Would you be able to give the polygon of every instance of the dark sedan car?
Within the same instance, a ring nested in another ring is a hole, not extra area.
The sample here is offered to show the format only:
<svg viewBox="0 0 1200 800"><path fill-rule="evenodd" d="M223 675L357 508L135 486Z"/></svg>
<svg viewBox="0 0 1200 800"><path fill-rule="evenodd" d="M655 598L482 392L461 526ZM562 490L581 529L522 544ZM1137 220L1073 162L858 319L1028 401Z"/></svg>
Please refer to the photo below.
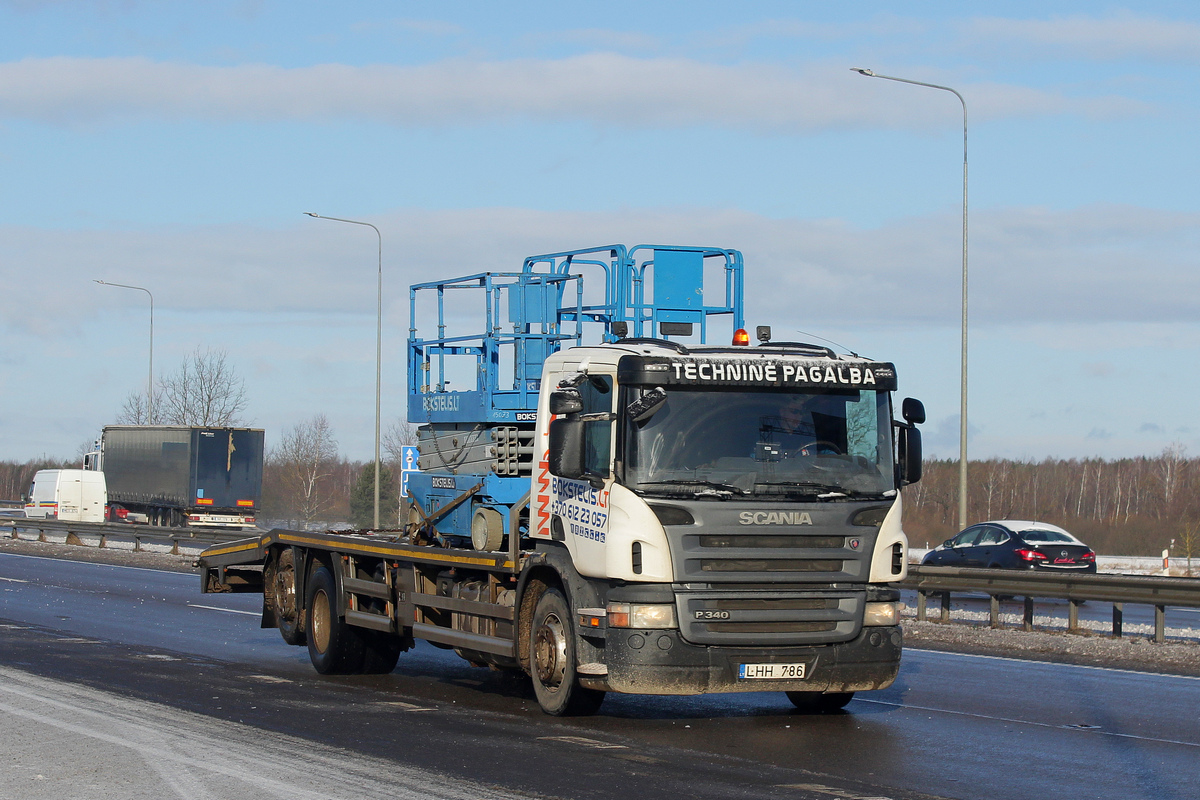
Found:
<svg viewBox="0 0 1200 800"><path fill-rule="evenodd" d="M926 554L922 561L925 565L987 568L998 569L1026 569L1065 572L1096 572L1096 557L1094 551L1064 529L1047 523L1013 520L983 522L969 527Z"/></svg>

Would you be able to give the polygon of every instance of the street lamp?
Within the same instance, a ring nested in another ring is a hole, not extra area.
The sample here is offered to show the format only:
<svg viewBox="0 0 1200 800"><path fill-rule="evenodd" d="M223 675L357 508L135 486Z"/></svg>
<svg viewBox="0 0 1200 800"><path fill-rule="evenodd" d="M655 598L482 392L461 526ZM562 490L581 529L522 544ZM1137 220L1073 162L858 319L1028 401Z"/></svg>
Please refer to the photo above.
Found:
<svg viewBox="0 0 1200 800"><path fill-rule="evenodd" d="M370 227L376 232L378 239L378 281L377 304L377 349L376 372L375 421L374 503L374 529L380 529L380 478L381 372L382 324L382 238L379 229L370 223L347 219L328 217L312 212L302 212L311 217Z"/></svg>
<svg viewBox="0 0 1200 800"><path fill-rule="evenodd" d="M154 303L152 294L147 288L106 282L102 280L94 279L97 284L143 291L150 296L150 325L149 348L149 363L146 424L153 424L153 307Z"/></svg>
<svg viewBox="0 0 1200 800"><path fill-rule="evenodd" d="M967 109L964 98L958 91L950 87L878 74L869 69L851 68L855 72L865 76L942 90L953 93L960 101L963 111L963 190L962 213L962 275L961 320L960 426L959 505L959 529L967 527L968 486L967 463L967 381L968 305L968 176L967 153Z"/></svg>

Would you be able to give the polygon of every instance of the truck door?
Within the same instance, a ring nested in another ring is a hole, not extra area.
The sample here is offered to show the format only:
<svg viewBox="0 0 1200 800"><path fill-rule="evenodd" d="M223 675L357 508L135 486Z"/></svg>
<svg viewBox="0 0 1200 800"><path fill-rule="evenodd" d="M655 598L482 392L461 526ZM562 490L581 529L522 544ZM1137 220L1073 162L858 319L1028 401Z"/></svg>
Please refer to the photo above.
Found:
<svg viewBox="0 0 1200 800"><path fill-rule="evenodd" d="M605 374L591 374L579 387L582 404L580 415L601 415L599 419L585 422L585 472L603 479L603 485L597 488L586 481L557 478L553 481L553 506L556 519L552 521L552 537L561 536L581 574L599 577L606 575L606 543L609 526L609 489L612 479L613 421L603 416L611 414L615 406L614 376Z"/></svg>

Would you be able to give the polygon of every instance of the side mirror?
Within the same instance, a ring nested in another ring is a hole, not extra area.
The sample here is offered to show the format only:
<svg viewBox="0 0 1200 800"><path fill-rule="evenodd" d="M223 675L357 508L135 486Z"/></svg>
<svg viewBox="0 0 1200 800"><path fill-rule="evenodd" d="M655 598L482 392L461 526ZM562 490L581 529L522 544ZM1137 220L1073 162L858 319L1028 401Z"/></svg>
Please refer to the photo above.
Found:
<svg viewBox="0 0 1200 800"><path fill-rule="evenodd" d="M923 424L926 420L926 414L922 401L912 398L904 398L902 405L902 415L905 421L911 424Z"/></svg>
<svg viewBox="0 0 1200 800"><path fill-rule="evenodd" d="M548 433L548 468L553 475L570 479L582 479L584 475L584 423L577 419L556 418L550 422ZM560 393L556 392L551 397L552 404L554 396Z"/></svg>
<svg viewBox="0 0 1200 800"><path fill-rule="evenodd" d="M664 388L657 387L646 392L638 399L632 402L627 406L626 411L630 421L637 423L647 420L655 414L666 402L668 396Z"/></svg>
<svg viewBox="0 0 1200 800"><path fill-rule="evenodd" d="M899 481L901 485L911 484L919 481L922 475L922 452L921 435L918 429L910 427L902 427L897 430L898 438L898 461Z"/></svg>
<svg viewBox="0 0 1200 800"><path fill-rule="evenodd" d="M552 415L560 416L565 414L576 413L582 410L582 399L578 389L560 389L551 393L549 400L549 410Z"/></svg>
<svg viewBox="0 0 1200 800"><path fill-rule="evenodd" d="M943 542L943 547L947 548L951 548L953 545L953 537L949 539L948 539Z"/></svg>

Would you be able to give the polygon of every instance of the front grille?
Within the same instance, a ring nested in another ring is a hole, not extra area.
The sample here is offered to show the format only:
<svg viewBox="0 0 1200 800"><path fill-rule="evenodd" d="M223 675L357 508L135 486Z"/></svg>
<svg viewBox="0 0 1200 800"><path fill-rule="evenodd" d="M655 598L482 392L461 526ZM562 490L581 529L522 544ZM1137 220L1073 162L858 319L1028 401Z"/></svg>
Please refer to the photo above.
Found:
<svg viewBox="0 0 1200 800"><path fill-rule="evenodd" d="M692 643L708 645L758 645L762 646L795 645L848 641L859 634L866 591L782 591L767 589L752 590L741 588L734 590L713 589L677 592L677 607L683 639Z"/></svg>
<svg viewBox="0 0 1200 800"><path fill-rule="evenodd" d="M742 611L757 610L787 611L802 610L828 609L837 607L837 600L829 598L770 598L762 599L756 598L737 597L711 599L707 607L716 610Z"/></svg>
<svg viewBox="0 0 1200 800"><path fill-rule="evenodd" d="M872 544L871 538L848 535L809 535L788 531L769 533L758 530L753 532L734 529L719 533L699 533L692 529L668 528L668 535L672 537L672 553L675 561L677 581L686 582L735 582L739 583L800 581L806 583L860 582L866 579Z"/></svg>
<svg viewBox="0 0 1200 800"><path fill-rule="evenodd" d="M725 534L723 535L702 535L698 537L700 547L707 548L841 548L845 545L846 537L842 536L767 535L739 534Z"/></svg>
<svg viewBox="0 0 1200 800"><path fill-rule="evenodd" d="M793 622L791 623L713 623L708 626L710 631L716 633L804 633L833 631L838 626L834 622Z"/></svg>
<svg viewBox="0 0 1200 800"><path fill-rule="evenodd" d="M841 571L844 563L840 560L795 559L699 559L700 570L705 573L716 572L756 573L771 572L820 572L825 573Z"/></svg>

